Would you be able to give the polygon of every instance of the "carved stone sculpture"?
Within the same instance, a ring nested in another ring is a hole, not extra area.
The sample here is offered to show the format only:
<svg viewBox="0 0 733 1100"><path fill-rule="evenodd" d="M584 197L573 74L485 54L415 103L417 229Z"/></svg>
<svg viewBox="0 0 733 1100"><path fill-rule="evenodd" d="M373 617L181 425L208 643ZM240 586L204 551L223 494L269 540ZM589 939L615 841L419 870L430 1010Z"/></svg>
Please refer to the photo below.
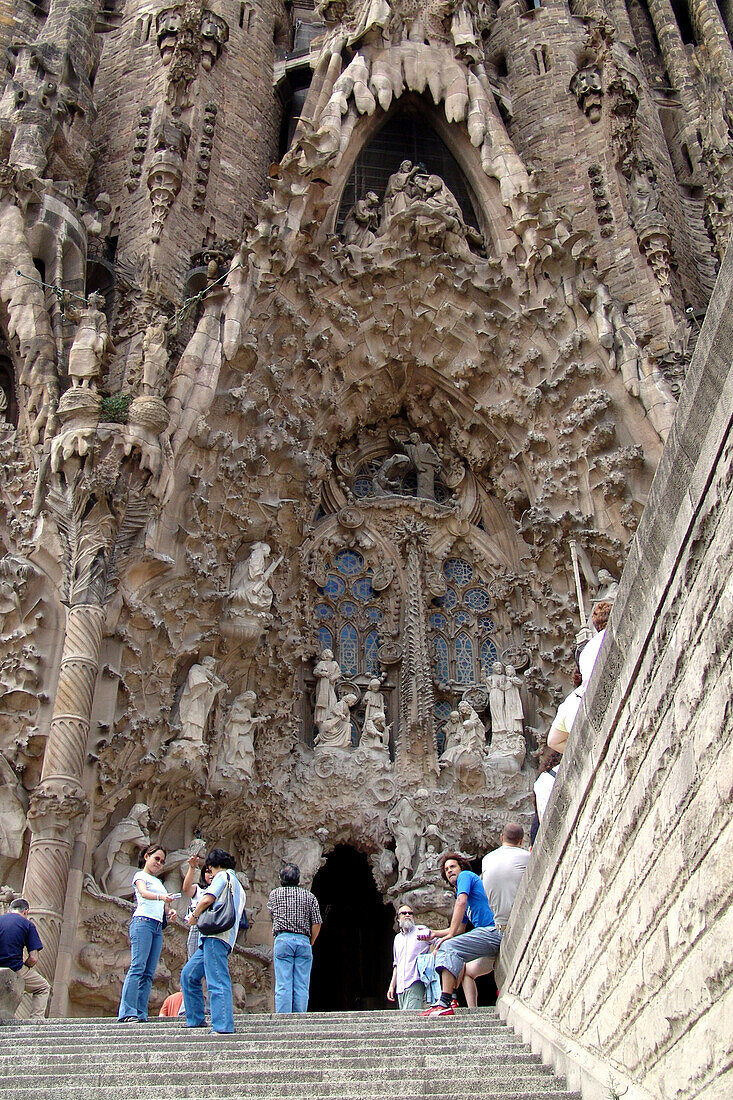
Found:
<svg viewBox="0 0 733 1100"><path fill-rule="evenodd" d="M188 742L192 745L199 747L203 745L204 734L209 713L219 695L226 690L227 684L215 674L216 662L214 656L205 656L189 670L179 705L181 731L177 742Z"/></svg>
<svg viewBox="0 0 733 1100"><path fill-rule="evenodd" d="M375 193L370 191L364 198L357 201L345 220L342 232L344 242L362 248L366 248L375 240L379 224L379 198Z"/></svg>
<svg viewBox="0 0 733 1100"><path fill-rule="evenodd" d="M201 64L204 71L209 72L213 68L221 53L222 49L229 37L229 28L224 18L205 8L202 14L200 26L201 44Z"/></svg>
<svg viewBox="0 0 733 1100"><path fill-rule="evenodd" d="M146 804L140 803L134 805L128 814L116 825L99 845L92 856L95 878L104 893L123 898L131 898L133 894L132 875L138 864L139 853L145 849L150 842L148 827L150 819L150 810Z"/></svg>
<svg viewBox="0 0 733 1100"><path fill-rule="evenodd" d="M158 314L150 322L145 331L142 344L143 352L142 381L143 393L147 395L157 395L159 387L165 377L168 360L167 342L168 328L168 322L165 316Z"/></svg>
<svg viewBox="0 0 733 1100"><path fill-rule="evenodd" d="M395 886L398 888L406 882L412 873L412 867L422 830L422 826L417 817L413 805L406 797L402 797L390 811L387 818L387 824L395 840L395 850L398 866L398 877Z"/></svg>
<svg viewBox="0 0 733 1100"><path fill-rule="evenodd" d="M374 677L369 682L367 690L364 694L363 698L364 706L364 721L365 725L369 721L377 714L385 715L385 701L384 696L380 689L381 687L381 681L378 677Z"/></svg>
<svg viewBox="0 0 733 1100"><path fill-rule="evenodd" d="M489 703L491 719L492 738L497 733L507 731L509 726L506 710L506 697L504 667L501 662L497 661L492 664L492 671L488 681L489 693Z"/></svg>
<svg viewBox="0 0 733 1100"><path fill-rule="evenodd" d="M390 728L386 724L384 712L376 711L369 718L365 718L359 746L360 749L368 753L385 765L389 765L389 736Z"/></svg>
<svg viewBox="0 0 733 1100"><path fill-rule="evenodd" d="M159 241L165 221L173 203L181 188L184 164L190 138L190 127L180 120L166 117L159 124L155 133L155 151L151 159L147 177L147 185L150 195L152 214L151 239L155 244Z"/></svg>
<svg viewBox="0 0 733 1100"><path fill-rule="evenodd" d="M591 123L599 122L602 112L602 105L603 87L601 73L597 65L591 64L583 67L576 71L570 82L570 90L575 96L579 107L586 115Z"/></svg>
<svg viewBox="0 0 733 1100"><path fill-rule="evenodd" d="M69 354L68 373L74 387L95 388L102 369L103 358L109 343L107 319L103 311L105 300L102 294L94 293L89 296L87 307L81 311L77 328Z"/></svg>
<svg viewBox="0 0 733 1100"><path fill-rule="evenodd" d="M230 774L242 776L254 775L255 761L254 735L257 728L267 722L264 716L255 717L253 713L257 700L255 692L249 689L240 694L231 706L225 728L223 762L219 770L225 775Z"/></svg>
<svg viewBox="0 0 733 1100"><path fill-rule="evenodd" d="M13 864L21 857L26 828L27 797L17 776L4 756L0 753L0 881L4 881Z"/></svg>
<svg viewBox="0 0 733 1100"><path fill-rule="evenodd" d="M505 669L504 688L505 698L504 711L507 728L512 733L522 733L524 726L524 710L519 690L522 683L521 677L517 676L515 668L511 664L507 664Z"/></svg>
<svg viewBox="0 0 733 1100"><path fill-rule="evenodd" d="M273 599L273 592L268 583L270 577L281 562L282 556L273 563L268 565L268 559L271 552L270 546L264 542L257 542L252 547L246 561L236 566L232 575L230 598L231 613L237 615L252 613L261 614L270 610Z"/></svg>
<svg viewBox="0 0 733 1100"><path fill-rule="evenodd" d="M482 758L486 748L486 736L485 729L477 713L467 700L462 700L458 707L458 721L452 724L450 740L443 752L440 759L441 766L447 766L456 764L464 754Z"/></svg>
<svg viewBox="0 0 733 1100"><path fill-rule="evenodd" d="M619 588L619 583L608 570L601 568L597 574L597 590L594 596L594 602L599 602L603 601L612 603L615 599Z"/></svg>
<svg viewBox="0 0 733 1100"><path fill-rule="evenodd" d="M423 441L417 433L413 432L402 446L411 462L417 477L417 496L426 499L435 500L435 477L442 467L442 460L431 444Z"/></svg>
<svg viewBox="0 0 733 1100"><path fill-rule="evenodd" d="M333 711L338 702L336 691L336 686L342 674L339 664L334 660L333 653L329 648L322 652L319 662L315 665L314 674L317 681L314 715L314 721L319 730L322 724Z"/></svg>
<svg viewBox="0 0 733 1100"><path fill-rule="evenodd" d="M318 734L315 740L315 747L321 750L346 749L351 748L351 708L357 704L357 697L349 692L336 702L318 725Z"/></svg>

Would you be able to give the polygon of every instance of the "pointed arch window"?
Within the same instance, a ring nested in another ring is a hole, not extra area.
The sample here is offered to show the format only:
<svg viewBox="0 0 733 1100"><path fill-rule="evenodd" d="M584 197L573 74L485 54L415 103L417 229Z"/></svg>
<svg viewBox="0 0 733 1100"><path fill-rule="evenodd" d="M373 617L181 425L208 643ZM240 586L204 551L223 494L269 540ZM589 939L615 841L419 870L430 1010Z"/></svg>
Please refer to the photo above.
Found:
<svg viewBox="0 0 733 1100"><path fill-rule="evenodd" d="M378 652L380 642L380 628L385 616L382 598L372 587L372 569L367 567L364 557L358 550L349 548L338 551L328 563L325 582L318 589L318 599L314 608L319 650L331 648L345 678L380 675Z"/></svg>
<svg viewBox="0 0 733 1100"><path fill-rule="evenodd" d="M492 606L492 599L488 583L474 564L465 558L451 557L443 563L443 572L446 582L446 593L433 601L438 607L429 615L429 625L432 636L433 674L439 690L459 695L468 687L484 683L498 652L494 619L489 613Z"/></svg>

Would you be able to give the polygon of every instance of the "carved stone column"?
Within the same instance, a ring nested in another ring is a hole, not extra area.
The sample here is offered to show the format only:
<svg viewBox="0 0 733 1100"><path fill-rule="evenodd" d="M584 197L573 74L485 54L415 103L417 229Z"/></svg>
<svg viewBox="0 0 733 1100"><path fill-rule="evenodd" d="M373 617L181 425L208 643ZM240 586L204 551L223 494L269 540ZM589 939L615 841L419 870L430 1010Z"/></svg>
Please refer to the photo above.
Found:
<svg viewBox="0 0 733 1100"><path fill-rule="evenodd" d="M422 547L427 534L419 524L406 524L398 535L406 557L406 594L404 614L404 654L401 671L400 698L400 735L399 760L401 768L409 770L414 766L421 776L427 771L437 770L437 753L434 728L434 691L427 628L426 603L423 576L423 558Z"/></svg>
<svg viewBox="0 0 733 1100"><path fill-rule="evenodd" d="M94 690L99 664L99 658L105 612L101 606L81 605L69 608L57 691L40 782L31 798L28 819L32 834L23 891L30 903L44 946L39 963L40 969L51 982L54 976L73 847L89 806L82 783Z"/></svg>

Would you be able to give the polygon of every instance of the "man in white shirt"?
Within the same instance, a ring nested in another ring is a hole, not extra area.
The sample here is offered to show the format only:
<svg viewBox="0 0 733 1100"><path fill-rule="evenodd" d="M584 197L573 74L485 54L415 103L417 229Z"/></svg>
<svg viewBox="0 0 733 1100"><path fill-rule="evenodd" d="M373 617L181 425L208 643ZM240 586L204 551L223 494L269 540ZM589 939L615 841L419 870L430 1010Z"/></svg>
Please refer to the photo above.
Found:
<svg viewBox="0 0 733 1100"><path fill-rule="evenodd" d="M498 930L504 932L521 880L524 875L531 853L523 848L524 830L518 823L507 822L500 836L501 846L487 854L482 861L482 881ZM497 957L487 957L467 963L463 980L463 988L468 1007L477 1007L477 992L475 979L492 971Z"/></svg>
<svg viewBox="0 0 733 1100"><path fill-rule="evenodd" d="M547 747L559 753L564 752L584 695L589 683L605 637L605 630L612 607L608 601L602 601L597 604L592 613L592 622L598 632L590 640L580 652L578 660L581 682L563 701L558 708L547 739Z"/></svg>
<svg viewBox="0 0 733 1100"><path fill-rule="evenodd" d="M205 977L210 1000L212 1034L226 1034L234 1032L233 1001L229 964L229 955L235 944L246 900L245 891L234 873L235 863L234 857L224 850L214 849L206 856L206 863L215 874L188 920L189 925L194 926L201 915L212 906L229 884L232 890L237 917L229 930L214 934L202 933L199 946L181 971L181 987L183 992L187 1027L205 1027L205 1010L201 979Z"/></svg>
<svg viewBox="0 0 733 1100"><path fill-rule="evenodd" d="M400 930L394 939L392 977L387 993L388 1000L394 1002L396 993L400 1010L422 1010L425 994L425 987L419 976L417 960L418 956L429 950L431 932L428 927L415 924L414 913L410 904L401 904L398 910L398 919Z"/></svg>

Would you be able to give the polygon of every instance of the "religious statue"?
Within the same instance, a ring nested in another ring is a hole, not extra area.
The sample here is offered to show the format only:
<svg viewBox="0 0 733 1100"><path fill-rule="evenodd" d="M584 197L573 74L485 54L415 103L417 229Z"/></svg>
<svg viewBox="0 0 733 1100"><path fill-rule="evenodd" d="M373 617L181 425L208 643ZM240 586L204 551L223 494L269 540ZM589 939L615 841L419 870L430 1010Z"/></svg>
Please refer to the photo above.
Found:
<svg viewBox="0 0 733 1100"><path fill-rule="evenodd" d="M508 663L505 670L504 689L505 700L504 707L504 712L508 731L512 733L523 733L524 725L524 711L519 689L522 683L521 677L517 675L514 666Z"/></svg>
<svg viewBox="0 0 733 1100"><path fill-rule="evenodd" d="M412 432L402 446L411 462L417 477L417 497L431 500L435 500L435 476L440 471L442 464L440 457L431 444L422 441L416 432Z"/></svg>
<svg viewBox="0 0 733 1100"><path fill-rule="evenodd" d="M377 677L373 677L369 682L368 688L363 697L364 707L364 725L378 713L386 715L384 696L380 689L382 680Z"/></svg>
<svg viewBox="0 0 733 1100"><path fill-rule="evenodd" d="M266 722L265 716L255 717L253 713L257 700L255 692L247 689L237 697L230 708L226 725L223 758L223 766L219 769L225 774L251 775L254 773L255 757L254 736L256 728Z"/></svg>
<svg viewBox="0 0 733 1100"><path fill-rule="evenodd" d="M413 884L420 882L433 883L440 880L440 873L439 869L441 854L446 846L444 838L435 824L430 824L426 827L421 839L419 861L413 880Z"/></svg>
<svg viewBox="0 0 733 1100"><path fill-rule="evenodd" d="M333 710L338 701L336 693L336 685L342 674L340 667L334 659L333 652L329 649L325 649L315 667L314 672L317 682L314 716L315 725L320 729L320 725Z"/></svg>
<svg viewBox="0 0 733 1100"><path fill-rule="evenodd" d="M318 734L314 743L316 748L321 750L346 749L351 748L351 708L357 704L357 696L349 693L345 695L334 704L332 708L318 725Z"/></svg>
<svg viewBox="0 0 733 1100"><path fill-rule="evenodd" d="M598 570L597 577L598 586L594 599L594 603L603 601L612 602L615 600L619 588L619 584L608 570L602 568Z"/></svg>
<svg viewBox="0 0 733 1100"><path fill-rule="evenodd" d="M231 613L235 615L251 613L260 614L269 612L273 599L273 593L268 583L270 577L283 559L282 555L268 566L268 559L272 549L267 542L256 542L251 548L247 560L236 565L232 574L230 597Z"/></svg>
<svg viewBox="0 0 733 1100"><path fill-rule="evenodd" d="M69 354L68 372L73 387L80 387L96 389L96 384L101 372L103 357L109 345L108 323L102 308L106 305L104 295L97 293L90 294L85 308L81 311L77 328Z"/></svg>
<svg viewBox="0 0 733 1100"><path fill-rule="evenodd" d="M413 166L412 162L405 160L400 165L399 169L389 177L384 196L382 218L380 225L380 234L385 232L391 219L406 210L415 196L414 182L415 178L421 171L420 166Z"/></svg>
<svg viewBox="0 0 733 1100"><path fill-rule="evenodd" d="M387 825L395 839L395 853L397 858L398 870L397 887L403 885L411 875L413 861L422 830L422 826L411 803L406 797L402 797L390 811L387 817Z"/></svg>
<svg viewBox="0 0 733 1100"><path fill-rule="evenodd" d="M342 232L344 242L362 248L368 247L375 240L379 222L379 198L375 193L370 191L364 198L357 201L345 219Z"/></svg>
<svg viewBox="0 0 733 1100"><path fill-rule="evenodd" d="M492 671L488 681L492 736L500 732L507 731L509 727L506 712L504 667L501 662L495 661L492 665Z"/></svg>
<svg viewBox="0 0 733 1100"><path fill-rule="evenodd" d="M96 849L93 855L93 864L95 877L103 892L109 895L124 898L133 897L132 875L137 868L139 855L150 843L148 828L150 817L150 810L146 804L139 803L134 805L125 818L118 823Z"/></svg>
<svg viewBox="0 0 733 1100"><path fill-rule="evenodd" d="M206 656L190 668L179 705L181 732L177 742L186 741L198 746L203 745L204 733L208 716L218 696L228 687L215 673L216 662L214 656Z"/></svg>
<svg viewBox="0 0 733 1100"><path fill-rule="evenodd" d="M164 378L168 362L167 339L167 319L162 315L156 315L147 326L142 343L143 354L142 379L142 387L144 395L156 395L160 384Z"/></svg>
<svg viewBox="0 0 733 1100"><path fill-rule="evenodd" d="M387 457L373 477L373 489L374 495L380 497L399 494L402 489L402 480L411 467L411 460L405 454L397 454Z"/></svg>
<svg viewBox="0 0 733 1100"><path fill-rule="evenodd" d="M26 815L27 811L27 799L21 783L11 766L4 756L0 753L0 880L4 879L12 866L22 855L24 838L27 825Z"/></svg>
<svg viewBox="0 0 733 1100"><path fill-rule="evenodd" d="M450 739L440 758L440 766L446 766L454 764L465 754L482 757L485 751L486 743L485 729L476 711L467 700L462 700L459 704L457 713L459 722L453 724Z"/></svg>
<svg viewBox="0 0 733 1100"><path fill-rule="evenodd" d="M384 712L379 711L373 713L370 717L365 719L359 746L359 748L372 753L382 760L385 764L389 765L389 736L390 728L386 723Z"/></svg>

